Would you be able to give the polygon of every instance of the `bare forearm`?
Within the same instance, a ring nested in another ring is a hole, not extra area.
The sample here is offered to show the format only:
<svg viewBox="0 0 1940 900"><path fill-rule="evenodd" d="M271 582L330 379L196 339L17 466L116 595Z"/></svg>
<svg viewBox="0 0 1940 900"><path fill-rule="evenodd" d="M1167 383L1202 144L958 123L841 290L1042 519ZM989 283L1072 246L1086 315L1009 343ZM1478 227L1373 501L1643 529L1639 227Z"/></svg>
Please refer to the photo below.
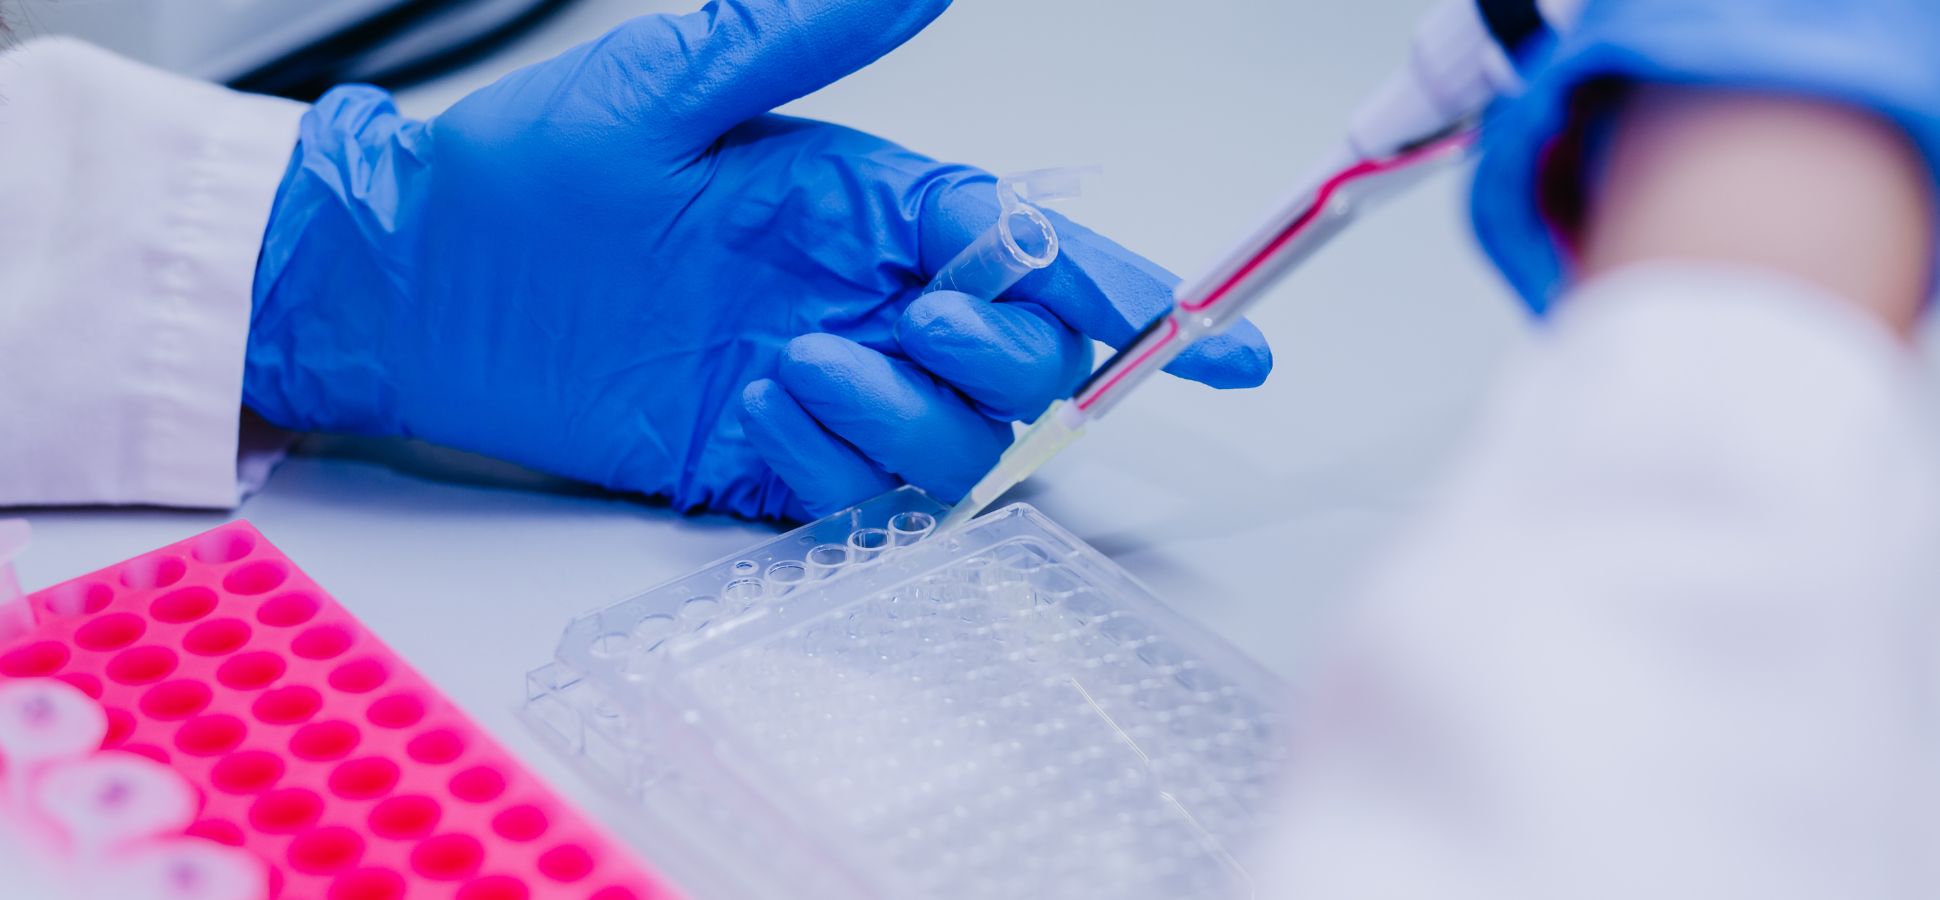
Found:
<svg viewBox="0 0 1940 900"><path fill-rule="evenodd" d="M1805 98L1666 86L1642 86L1632 91L1621 113L1608 164L1593 192L1580 246L1585 278L1633 263L1665 259L1722 261L1766 267L1821 286L1873 313L1902 336L1910 336L1931 285L1934 198L1928 168L1911 141L1891 122L1853 108Z"/></svg>

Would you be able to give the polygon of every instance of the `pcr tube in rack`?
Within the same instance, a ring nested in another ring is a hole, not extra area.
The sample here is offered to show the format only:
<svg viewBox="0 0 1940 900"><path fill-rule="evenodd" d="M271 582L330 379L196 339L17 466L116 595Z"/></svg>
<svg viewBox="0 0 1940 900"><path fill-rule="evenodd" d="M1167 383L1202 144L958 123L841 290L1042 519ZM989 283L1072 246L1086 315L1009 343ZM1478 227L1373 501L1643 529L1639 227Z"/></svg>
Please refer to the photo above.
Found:
<svg viewBox="0 0 1940 900"><path fill-rule="evenodd" d="M30 783L39 770L56 761L85 757L100 745L109 725L104 711L80 690L64 682L36 679L0 683L0 760L5 762L8 800L18 806L25 803Z"/></svg>
<svg viewBox="0 0 1940 900"><path fill-rule="evenodd" d="M1057 258L1059 247L1056 231L1047 217L1032 204L1080 195L1080 176L1103 171L1096 165L1036 170L1010 174L998 179L997 194L1000 209L997 222L949 261L924 288L924 293L941 290L957 291L991 302L1028 273L1048 266Z"/></svg>
<svg viewBox="0 0 1940 900"><path fill-rule="evenodd" d="M0 641L6 641L33 628L34 620L27 604L23 599L24 593L21 589L13 565L14 557L29 544L30 531L27 519L0 519Z"/></svg>

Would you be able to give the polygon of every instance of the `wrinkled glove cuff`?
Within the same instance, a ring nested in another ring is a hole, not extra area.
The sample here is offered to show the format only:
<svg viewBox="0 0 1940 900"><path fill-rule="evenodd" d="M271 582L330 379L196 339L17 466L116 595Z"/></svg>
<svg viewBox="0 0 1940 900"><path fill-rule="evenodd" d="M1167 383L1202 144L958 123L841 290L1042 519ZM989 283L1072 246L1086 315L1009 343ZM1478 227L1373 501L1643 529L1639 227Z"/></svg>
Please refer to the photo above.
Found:
<svg viewBox="0 0 1940 900"><path fill-rule="evenodd" d="M396 261L407 257L415 225L416 198L424 191L429 160L421 123L400 116L387 92L367 85L346 85L328 91L301 119L298 142L275 197L256 267L244 376L243 402L278 427L383 436L408 433L396 411L394 376L384 358L390 342L386 312L408 301L408 275Z"/></svg>

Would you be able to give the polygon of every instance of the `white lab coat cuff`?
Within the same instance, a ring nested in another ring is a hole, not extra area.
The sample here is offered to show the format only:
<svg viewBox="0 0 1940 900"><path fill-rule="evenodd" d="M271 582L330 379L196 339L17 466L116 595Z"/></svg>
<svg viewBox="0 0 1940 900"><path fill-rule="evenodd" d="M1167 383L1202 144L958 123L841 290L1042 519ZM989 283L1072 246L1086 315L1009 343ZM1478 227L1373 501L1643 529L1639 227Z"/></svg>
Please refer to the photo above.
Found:
<svg viewBox="0 0 1940 900"><path fill-rule="evenodd" d="M71 39L36 39L0 57L0 335L0 505L113 504L225 507L237 504L241 383L255 263L275 192L294 146L303 104L240 92L156 70Z"/></svg>

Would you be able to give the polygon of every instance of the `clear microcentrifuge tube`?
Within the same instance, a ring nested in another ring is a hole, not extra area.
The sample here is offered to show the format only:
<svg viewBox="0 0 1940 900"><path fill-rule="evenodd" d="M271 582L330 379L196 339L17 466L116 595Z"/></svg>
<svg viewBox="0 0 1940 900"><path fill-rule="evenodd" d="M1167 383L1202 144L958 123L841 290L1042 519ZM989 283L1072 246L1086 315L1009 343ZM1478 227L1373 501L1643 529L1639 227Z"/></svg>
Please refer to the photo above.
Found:
<svg viewBox="0 0 1940 900"><path fill-rule="evenodd" d="M0 643L8 642L32 629L34 625L34 618L22 591L13 565L13 559L30 542L30 529L26 519L0 519Z"/></svg>
<svg viewBox="0 0 1940 900"><path fill-rule="evenodd" d="M989 302L1030 272L1050 265L1059 253L1058 235L1051 222L1033 203L1078 196L1080 176L1102 171L1098 165L1027 171L1003 176L996 187L1000 210L997 222L943 266L924 288L924 293L941 290L961 292Z"/></svg>
<svg viewBox="0 0 1940 900"><path fill-rule="evenodd" d="M268 885L267 870L260 860L245 851L194 838L158 840L117 860L110 874L110 889L101 895L122 900L249 900L266 896Z"/></svg>
<svg viewBox="0 0 1940 900"><path fill-rule="evenodd" d="M35 790L38 808L66 828L68 835L87 853L98 853L128 841L183 829L195 818L196 802L194 790L172 769L136 754L108 751L86 759L62 763L41 778Z"/></svg>
<svg viewBox="0 0 1940 900"><path fill-rule="evenodd" d="M15 518L0 520L0 605L18 599L23 594L13 567L13 559L29 543L31 534L28 520Z"/></svg>

